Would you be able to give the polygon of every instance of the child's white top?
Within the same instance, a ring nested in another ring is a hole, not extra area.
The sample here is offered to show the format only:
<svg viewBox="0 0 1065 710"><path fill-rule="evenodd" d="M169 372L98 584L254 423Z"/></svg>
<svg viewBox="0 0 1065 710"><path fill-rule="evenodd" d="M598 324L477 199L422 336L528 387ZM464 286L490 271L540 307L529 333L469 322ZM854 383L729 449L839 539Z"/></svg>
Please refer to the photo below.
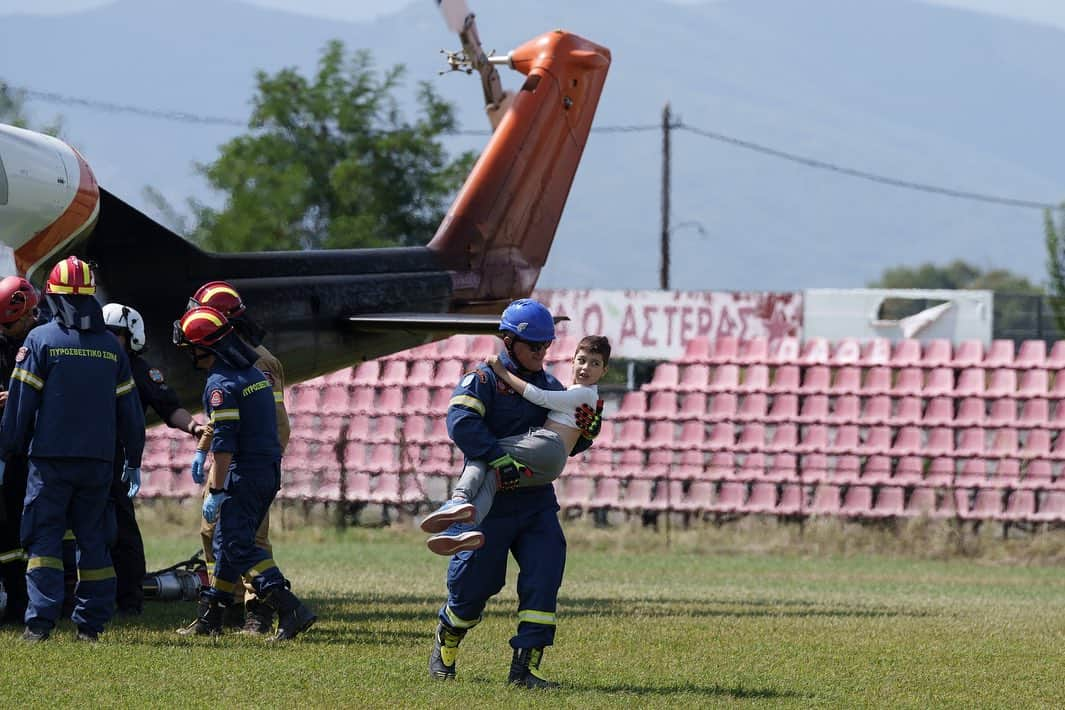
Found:
<svg viewBox="0 0 1065 710"><path fill-rule="evenodd" d="M554 391L544 390L531 384L527 384L523 395L526 400L550 410L547 418L557 423L573 428L577 428L575 416L575 411L579 406L586 404L594 410L597 406L598 396L598 390L597 385L571 385L568 390Z"/></svg>

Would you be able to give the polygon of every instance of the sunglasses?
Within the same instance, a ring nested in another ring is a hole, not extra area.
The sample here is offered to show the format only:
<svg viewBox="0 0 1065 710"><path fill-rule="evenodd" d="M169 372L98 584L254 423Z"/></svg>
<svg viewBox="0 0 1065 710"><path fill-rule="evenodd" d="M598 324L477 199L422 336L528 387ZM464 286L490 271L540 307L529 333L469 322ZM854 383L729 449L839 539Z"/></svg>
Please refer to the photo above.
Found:
<svg viewBox="0 0 1065 710"><path fill-rule="evenodd" d="M518 338L516 342L524 344L531 352L537 353L545 351L553 344L553 341L536 342L532 342L520 339Z"/></svg>

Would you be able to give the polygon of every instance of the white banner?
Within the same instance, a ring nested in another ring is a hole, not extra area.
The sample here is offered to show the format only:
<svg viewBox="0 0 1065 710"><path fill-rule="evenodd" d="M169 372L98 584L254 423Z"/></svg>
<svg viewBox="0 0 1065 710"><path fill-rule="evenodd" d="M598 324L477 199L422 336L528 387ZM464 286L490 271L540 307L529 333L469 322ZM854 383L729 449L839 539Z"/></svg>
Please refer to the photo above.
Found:
<svg viewBox="0 0 1065 710"><path fill-rule="evenodd" d="M803 298L801 293L754 293L667 291L553 290L535 290L533 297L545 304L555 316L567 316L572 320L559 324L559 333L578 336L596 334L608 336L612 345L612 356L633 359L672 359L683 354L688 341L701 337L733 336L743 339L766 335L772 344L784 336L802 336Z"/></svg>

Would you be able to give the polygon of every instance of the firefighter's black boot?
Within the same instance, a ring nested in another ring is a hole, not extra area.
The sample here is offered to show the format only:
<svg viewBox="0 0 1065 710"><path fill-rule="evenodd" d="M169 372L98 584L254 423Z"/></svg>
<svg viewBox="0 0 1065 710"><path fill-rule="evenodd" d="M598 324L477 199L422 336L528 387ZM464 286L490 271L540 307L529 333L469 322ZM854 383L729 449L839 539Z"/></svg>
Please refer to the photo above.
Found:
<svg viewBox="0 0 1065 710"><path fill-rule="evenodd" d="M317 619L316 615L293 594L286 587L276 587L267 594L260 602L266 607L277 612L279 619L277 631L268 641L283 641L293 639L300 633L310 628Z"/></svg>
<svg viewBox="0 0 1065 710"><path fill-rule="evenodd" d="M543 647L536 648L514 649L509 676L508 683L527 688L545 689L558 688L560 684L547 680L541 673L539 668L543 655Z"/></svg>
<svg viewBox="0 0 1065 710"><path fill-rule="evenodd" d="M201 598L199 605L197 617L192 623L187 626L177 630L178 634L184 636L200 635L217 636L222 635L222 621L225 608L218 601L211 601Z"/></svg>
<svg viewBox="0 0 1065 710"><path fill-rule="evenodd" d="M246 621L246 609L244 601L235 601L225 607L222 619L222 625L224 629L242 630Z"/></svg>
<svg viewBox="0 0 1065 710"><path fill-rule="evenodd" d="M245 622L240 633L252 635L270 635L273 631L273 622L274 610L262 602L257 599L249 599L245 605Z"/></svg>
<svg viewBox="0 0 1065 710"><path fill-rule="evenodd" d="M467 633L466 629L457 629L439 622L434 637L434 646L429 661L429 670L430 678L447 680L456 678L455 664L459 644Z"/></svg>

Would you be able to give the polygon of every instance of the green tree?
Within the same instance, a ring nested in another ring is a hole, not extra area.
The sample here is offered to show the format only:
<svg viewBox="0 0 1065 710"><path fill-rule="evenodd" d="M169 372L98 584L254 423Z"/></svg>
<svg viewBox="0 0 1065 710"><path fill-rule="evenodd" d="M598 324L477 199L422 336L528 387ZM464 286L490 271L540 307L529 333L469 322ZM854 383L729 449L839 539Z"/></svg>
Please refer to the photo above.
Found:
<svg viewBox="0 0 1065 710"><path fill-rule="evenodd" d="M1059 333L1065 333L1065 227L1051 210L1045 210L1044 217L1045 245L1047 254L1046 266L1048 277L1050 296L1049 300L1053 314L1056 327ZM1058 211L1065 211L1065 203Z"/></svg>
<svg viewBox="0 0 1065 710"><path fill-rule="evenodd" d="M332 41L323 50L315 76L310 80L289 67L273 75L259 72L248 133L223 144L218 161L197 167L213 187L226 195L225 207L219 211L195 202L193 238L210 250L227 251L370 247L426 244L446 212L448 202L473 164L471 152L450 160L439 139L456 128L455 110L423 82L417 91L418 119L412 123L404 119L393 95L405 70L399 65L377 75L368 52L358 51L347 57L342 42Z"/></svg>

